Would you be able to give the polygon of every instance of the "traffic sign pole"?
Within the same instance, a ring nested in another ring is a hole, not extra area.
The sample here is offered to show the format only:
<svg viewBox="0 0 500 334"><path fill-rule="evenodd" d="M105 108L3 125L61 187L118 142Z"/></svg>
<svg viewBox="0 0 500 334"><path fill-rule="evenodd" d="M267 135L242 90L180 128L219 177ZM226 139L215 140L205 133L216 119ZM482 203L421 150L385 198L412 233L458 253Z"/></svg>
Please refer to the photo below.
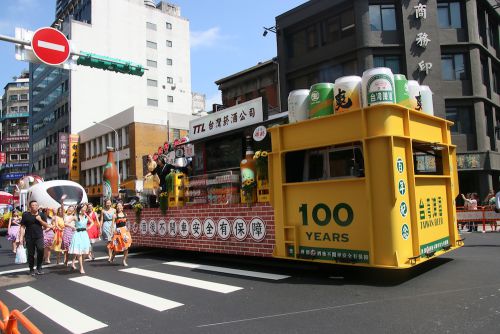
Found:
<svg viewBox="0 0 500 334"><path fill-rule="evenodd" d="M65 62L70 57L70 47L69 42L65 35L57 29L51 28L39 28L34 34L31 42L31 46L36 56L43 62L49 65L59 65Z"/></svg>
<svg viewBox="0 0 500 334"><path fill-rule="evenodd" d="M142 76L147 69L140 64L120 59L103 56L86 52L80 52L72 51L69 41L63 33L53 28L43 28L39 29L34 33L20 28L16 28L16 38L4 35L0 35L0 41L4 41L16 44L16 59L35 63L42 62L51 66L60 67L73 70L74 62L68 60L72 56L76 56L73 60L77 57L76 64L115 72L133 75ZM22 36L26 38L17 38Z"/></svg>

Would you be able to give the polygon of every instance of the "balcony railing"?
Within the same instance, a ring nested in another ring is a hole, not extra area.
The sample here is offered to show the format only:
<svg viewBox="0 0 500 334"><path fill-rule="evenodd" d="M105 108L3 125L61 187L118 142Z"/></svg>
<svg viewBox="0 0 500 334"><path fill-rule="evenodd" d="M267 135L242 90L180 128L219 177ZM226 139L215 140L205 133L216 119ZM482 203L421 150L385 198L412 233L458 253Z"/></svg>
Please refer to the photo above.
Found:
<svg viewBox="0 0 500 334"><path fill-rule="evenodd" d="M7 152L27 152L29 151L29 147L8 147L4 150Z"/></svg>
<svg viewBox="0 0 500 334"><path fill-rule="evenodd" d="M29 141L29 135L18 135L14 136L8 135L10 136L6 136L2 139L2 143L16 142Z"/></svg>

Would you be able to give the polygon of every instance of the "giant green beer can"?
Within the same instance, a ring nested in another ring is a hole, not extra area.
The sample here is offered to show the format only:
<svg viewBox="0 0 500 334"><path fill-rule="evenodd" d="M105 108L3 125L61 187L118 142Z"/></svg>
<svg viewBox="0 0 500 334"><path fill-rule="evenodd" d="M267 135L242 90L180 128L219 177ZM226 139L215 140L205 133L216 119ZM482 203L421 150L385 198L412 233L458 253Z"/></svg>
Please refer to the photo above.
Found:
<svg viewBox="0 0 500 334"><path fill-rule="evenodd" d="M408 85L408 81L405 75L401 74L394 74L395 87L396 95L396 103L407 108L410 107L409 94Z"/></svg>
<svg viewBox="0 0 500 334"><path fill-rule="evenodd" d="M311 86L310 90L309 99L309 118L313 118L318 117L325 116L333 114L333 97L334 93L333 91L334 87L334 83L319 83Z"/></svg>

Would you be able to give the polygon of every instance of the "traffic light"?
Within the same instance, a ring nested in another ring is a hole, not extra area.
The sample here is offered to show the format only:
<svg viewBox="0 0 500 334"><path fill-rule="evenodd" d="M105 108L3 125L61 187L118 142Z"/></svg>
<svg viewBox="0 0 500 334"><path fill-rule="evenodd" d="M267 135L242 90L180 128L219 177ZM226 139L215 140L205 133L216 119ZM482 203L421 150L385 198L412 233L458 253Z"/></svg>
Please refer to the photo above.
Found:
<svg viewBox="0 0 500 334"><path fill-rule="evenodd" d="M94 68L122 73L127 74L141 76L143 75L145 70L142 65L127 61L94 54L85 52L80 52L80 55L77 60L77 65L88 66Z"/></svg>

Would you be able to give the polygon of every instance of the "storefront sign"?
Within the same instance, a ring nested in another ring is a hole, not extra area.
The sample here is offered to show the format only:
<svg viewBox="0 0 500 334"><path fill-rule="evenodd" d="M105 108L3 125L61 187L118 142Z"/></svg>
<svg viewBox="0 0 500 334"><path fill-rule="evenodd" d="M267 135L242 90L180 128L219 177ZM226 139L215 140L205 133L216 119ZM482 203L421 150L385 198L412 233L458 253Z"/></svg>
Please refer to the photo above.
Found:
<svg viewBox="0 0 500 334"><path fill-rule="evenodd" d="M3 175L2 178L2 179L7 180L16 180L21 178L27 174L26 172L20 172L16 173L8 173Z"/></svg>
<svg viewBox="0 0 500 334"><path fill-rule="evenodd" d="M418 63L419 67L419 71L421 72L425 72L427 74L429 73L430 69L432 69L433 64L429 62L427 62L427 63L423 60Z"/></svg>
<svg viewBox="0 0 500 334"><path fill-rule="evenodd" d="M79 157L79 136L77 135L73 134L69 135L69 151L70 155L69 159L70 175L70 180L77 182L79 182L79 175L80 170Z"/></svg>
<svg viewBox="0 0 500 334"><path fill-rule="evenodd" d="M428 38L428 34L424 32L421 32L417 34L416 40L416 44L421 47L426 48L428 44L431 40Z"/></svg>
<svg viewBox="0 0 500 334"><path fill-rule="evenodd" d="M63 132L59 133L58 144L58 148L59 152L58 157L58 162L59 168L67 168L68 166L68 156L69 152L68 148L69 142L68 143L69 137L67 133L61 133Z"/></svg>
<svg viewBox="0 0 500 334"><path fill-rule="evenodd" d="M459 154L461 155L457 155L457 165L458 169L472 169L481 168L481 159L479 154Z"/></svg>
<svg viewBox="0 0 500 334"><path fill-rule="evenodd" d="M191 140L196 140L247 126L258 123L263 121L262 97L259 98L246 102L240 104L230 108L224 109L223 111L215 113L190 121L190 128L189 136Z"/></svg>
<svg viewBox="0 0 500 334"><path fill-rule="evenodd" d="M416 45L422 48L426 48L428 44L431 40L426 32L419 32L416 37L415 41ZM419 2L418 5L414 6L416 19L420 19L425 20L426 18L426 5ZM426 62L423 60L418 63L418 69L420 72L424 72L427 76L434 65L430 62Z"/></svg>
<svg viewBox="0 0 500 334"><path fill-rule="evenodd" d="M7 168L27 168L29 167L29 163L7 163L2 167ZM0 153L0 163L4 163L1 161L5 161L5 153L1 152ZM2 158L2 153L4 156L4 158Z"/></svg>
<svg viewBox="0 0 500 334"><path fill-rule="evenodd" d="M255 141L261 141L265 138L267 134L267 130L265 126L259 126L254 130L253 135L254 142Z"/></svg>
<svg viewBox="0 0 500 334"><path fill-rule="evenodd" d="M420 3L416 6L414 6L416 18L421 18L426 19L426 6Z"/></svg>
<svg viewBox="0 0 500 334"><path fill-rule="evenodd" d="M0 152L0 164L5 164L6 162L6 153L4 152Z"/></svg>

